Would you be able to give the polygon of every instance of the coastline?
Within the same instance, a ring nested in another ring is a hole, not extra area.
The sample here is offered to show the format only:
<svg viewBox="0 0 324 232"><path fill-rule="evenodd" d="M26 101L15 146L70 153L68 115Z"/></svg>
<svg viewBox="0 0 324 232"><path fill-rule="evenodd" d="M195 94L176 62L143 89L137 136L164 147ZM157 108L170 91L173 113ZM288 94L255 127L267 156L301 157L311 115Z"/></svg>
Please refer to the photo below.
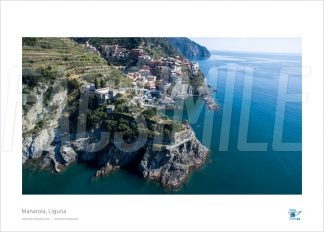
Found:
<svg viewBox="0 0 324 232"><path fill-rule="evenodd" d="M262 153L262 154L238 151L236 138L241 107L241 90L243 83L243 78L239 78L235 87L230 140L228 151L209 156L207 164L192 173L183 188L178 191L168 191L154 181L147 181L130 171L120 169L107 177L94 180L92 179L98 169L85 163L73 163L66 170L54 175L46 171L35 170L31 172L24 170L23 183L23 194L30 194L133 194L301 194L301 152L280 152L275 154L278 159L274 159L272 152ZM267 142L272 133L271 122L276 101L273 97L276 90L274 84L266 88L262 83L263 79L259 79L257 74L255 85L257 95L252 100L255 107L250 108L256 117L251 118L252 133L248 135L251 141L260 141ZM205 122L213 127L213 132L210 148L211 154L218 150L220 125L222 120L222 112L214 114L212 121L205 121L203 116L198 120L190 121L195 134L199 140L203 142ZM287 108L288 131L295 132L284 134L287 140L298 142L300 131L299 127L301 116L299 115L301 108L291 108ZM224 89L226 81L226 76L222 72L217 84L211 76L206 77L210 86L219 88L216 101L222 104L224 100ZM262 72L266 68L272 68L271 63L256 64L258 73ZM201 66L204 71L216 65L212 59L204 64L203 60ZM187 108L192 116L197 111L193 102ZM65 185L67 179L71 180L71 186ZM278 170L276 177L271 174L273 170ZM275 184L270 186L266 183L275 180ZM281 162L285 162L286 168L282 169ZM217 61L219 65L226 64L227 60L222 63ZM207 107L204 107L203 115L207 112ZM296 178L289 178L289 175L296 175ZM267 76L268 80L272 80L273 76ZM199 101L203 104L203 99L199 97ZM276 66L271 70L277 71ZM57 185L63 186L58 190ZM265 129L260 131L260 126ZM33 187L29 183L34 183ZM255 173L259 173L256 177Z"/></svg>
<svg viewBox="0 0 324 232"><path fill-rule="evenodd" d="M161 153L161 157L170 157L167 166L163 165L157 169L141 162L141 171L144 178L147 179L155 180L161 183L163 187L178 190L186 181L193 170L201 166L206 162L209 152L207 148L203 146L197 138L195 133L189 125L190 133L193 137L189 140L185 138L165 150ZM64 170L69 168L69 165L74 162L99 162L96 166L100 167L93 177L102 177L110 174L119 169L129 165L133 160L137 160L139 155L135 152L127 154L116 149L114 145L108 145L105 152L104 156L108 156L103 163L100 157L102 152L90 154L87 150L87 146L95 147L97 144L88 143L88 138L85 137L83 142L72 141L61 145L59 153L62 157L61 162L57 160L56 152L54 148L48 151L47 153L33 159L37 166L42 169L51 166L57 174ZM214 111L219 108L208 87L207 79L199 68L198 72L203 78L202 85L193 92L181 96L182 92L176 92L176 97L173 97L173 104L159 105L153 104L160 110L175 110L174 100L179 99L179 93L182 99L197 96L201 98L205 103L208 109ZM183 152L178 152L178 146L188 143L191 147L193 143L196 148ZM154 155L154 151L144 153L145 159L151 159ZM170 158L184 160L180 163L175 163ZM162 162L155 156L156 161L151 160L150 162ZM143 147L147 151L147 147L150 141ZM116 158L116 154L125 158ZM178 174L175 177L175 169ZM191 150L196 150L193 154ZM175 158L179 156L183 158Z"/></svg>

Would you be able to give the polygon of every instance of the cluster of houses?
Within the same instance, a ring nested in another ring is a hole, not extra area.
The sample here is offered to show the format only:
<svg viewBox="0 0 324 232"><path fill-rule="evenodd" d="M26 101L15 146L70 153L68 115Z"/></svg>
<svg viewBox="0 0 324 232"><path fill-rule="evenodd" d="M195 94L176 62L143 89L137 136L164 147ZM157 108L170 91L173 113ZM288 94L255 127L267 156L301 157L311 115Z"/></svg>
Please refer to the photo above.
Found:
<svg viewBox="0 0 324 232"><path fill-rule="evenodd" d="M183 67L187 67L191 70L193 75L198 75L199 66L197 62L190 62L189 60L179 56L171 57L162 57L155 59L146 54L142 48L127 49L118 45L117 43L113 45L101 45L99 49L101 53L106 59L114 59L137 58L137 67L143 67L145 70L148 66L150 69L154 69L158 66L161 70L161 76L158 76L160 80L162 76L162 79L168 82L179 78L181 74ZM118 69L124 70L125 67L122 66Z"/></svg>
<svg viewBox="0 0 324 232"><path fill-rule="evenodd" d="M88 40L84 45L85 48L89 51L93 53L98 53L96 54L100 55L100 53L98 49L90 44L89 44Z"/></svg>
<svg viewBox="0 0 324 232"><path fill-rule="evenodd" d="M191 62L178 56L174 57L170 57L154 59L147 55L138 56L138 61L137 66L140 68L136 71L128 72L128 77L133 81L134 85L142 86L147 89L152 91L158 88L161 92L166 92L172 83L175 84L181 82L181 78L182 72L184 67L191 71L194 76L198 76L199 64L196 62Z"/></svg>
<svg viewBox="0 0 324 232"><path fill-rule="evenodd" d="M138 70L133 72L129 72L127 75L132 81L133 82L133 86L143 87L146 89L153 91L157 89L156 83L157 79L157 76L153 75L149 67L144 65L141 69Z"/></svg>
<svg viewBox="0 0 324 232"><path fill-rule="evenodd" d="M122 47L117 44L113 44L115 45L101 45L99 49L102 55L107 59L114 59L118 60L128 58L136 58L143 55L144 54L144 50L139 48L128 50L126 48Z"/></svg>
<svg viewBox="0 0 324 232"><path fill-rule="evenodd" d="M128 58L137 60L137 67L127 71L127 75L132 81L132 87L130 88L136 89L136 96L133 100L148 108L154 105L172 105L174 102L168 93L169 88L181 82L184 69L188 70L194 76L198 76L199 66L198 62L190 62L189 60L179 56L171 57L164 57L154 58L146 54L142 48L131 49L127 49L116 44L112 45L101 45L99 48L101 55L108 59L124 59ZM95 95L98 99L100 104L106 103L108 99L113 99L117 93L123 93L119 90L114 90L109 87L98 89L95 88L94 84L90 84L83 89ZM99 52L96 48L92 46L87 42L84 46L94 52ZM125 72L125 66L118 66L117 68ZM113 110L110 106L109 113Z"/></svg>
<svg viewBox="0 0 324 232"><path fill-rule="evenodd" d="M87 92L87 93L96 97L100 105L104 104L108 101L106 100L113 100L118 93L123 94L125 93L125 90L117 90L110 87L101 88L97 88L96 89L95 84L89 84L83 87L83 91ZM115 107L114 105L107 105L107 113L112 113Z"/></svg>
<svg viewBox="0 0 324 232"><path fill-rule="evenodd" d="M113 58L119 59L126 58L129 56L129 53L126 48L121 47L117 44L115 45L101 45L100 48L101 53L106 59Z"/></svg>

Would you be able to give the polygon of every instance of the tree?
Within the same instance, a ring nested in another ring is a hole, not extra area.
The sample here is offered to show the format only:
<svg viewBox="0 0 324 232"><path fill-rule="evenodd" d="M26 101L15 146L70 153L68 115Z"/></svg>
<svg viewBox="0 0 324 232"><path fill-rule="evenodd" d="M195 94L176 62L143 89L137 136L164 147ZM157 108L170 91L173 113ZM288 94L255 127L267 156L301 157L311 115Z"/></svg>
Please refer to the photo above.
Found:
<svg viewBox="0 0 324 232"><path fill-rule="evenodd" d="M157 112L157 109L155 108L151 108L153 109L148 109L144 111L142 112L144 113L142 113L145 118L148 119L153 118L151 117L156 116Z"/></svg>
<svg viewBox="0 0 324 232"><path fill-rule="evenodd" d="M95 79L95 88L98 89L99 87L99 82L96 76Z"/></svg>
<svg viewBox="0 0 324 232"><path fill-rule="evenodd" d="M105 119L106 114L104 108L100 107L93 111L89 114L89 125L92 127L99 125L102 121L102 120L106 120Z"/></svg>
<svg viewBox="0 0 324 232"><path fill-rule="evenodd" d="M76 79L69 79L68 78L67 83L68 94L72 93L75 90L79 90L80 86L80 84L78 80Z"/></svg>
<svg viewBox="0 0 324 232"><path fill-rule="evenodd" d="M106 127L108 131L112 132L115 131L117 124L117 122L113 120L109 119L107 120L105 120Z"/></svg>
<svg viewBox="0 0 324 232"><path fill-rule="evenodd" d="M100 87L102 88L106 87L106 81L103 79L101 79L100 82Z"/></svg>

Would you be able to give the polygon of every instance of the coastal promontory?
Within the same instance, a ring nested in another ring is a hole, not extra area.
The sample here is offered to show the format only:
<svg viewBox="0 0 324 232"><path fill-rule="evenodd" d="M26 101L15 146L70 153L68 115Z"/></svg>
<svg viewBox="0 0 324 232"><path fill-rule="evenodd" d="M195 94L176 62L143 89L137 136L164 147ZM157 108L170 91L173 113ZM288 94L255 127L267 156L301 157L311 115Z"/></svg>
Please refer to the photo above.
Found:
<svg viewBox="0 0 324 232"><path fill-rule="evenodd" d="M70 165L76 162L86 163L97 168L93 178L100 178L120 169L126 169L148 180L157 181L167 189L177 190L185 184L191 172L206 163L209 151L197 138L188 121L178 121L160 113L169 110L176 108L175 102L192 96L204 98L209 110L216 110L218 106L211 98L211 94L198 63L190 60L190 58L208 57L209 52L205 48L183 39L161 38L88 38L23 38L23 120L22 159L23 165L36 164L40 169L49 168L58 173L64 172ZM184 46L180 46L182 40Z"/></svg>

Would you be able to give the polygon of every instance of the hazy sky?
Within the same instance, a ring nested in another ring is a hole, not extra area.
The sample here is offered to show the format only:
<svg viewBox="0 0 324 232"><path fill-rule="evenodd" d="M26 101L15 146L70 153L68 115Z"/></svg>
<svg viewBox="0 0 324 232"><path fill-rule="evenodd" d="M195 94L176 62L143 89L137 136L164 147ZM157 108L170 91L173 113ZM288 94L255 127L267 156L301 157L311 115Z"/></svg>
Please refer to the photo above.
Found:
<svg viewBox="0 0 324 232"><path fill-rule="evenodd" d="M206 47L210 50L239 51L247 51L266 52L289 53L302 53L301 44L301 38L212 38L189 38Z"/></svg>

